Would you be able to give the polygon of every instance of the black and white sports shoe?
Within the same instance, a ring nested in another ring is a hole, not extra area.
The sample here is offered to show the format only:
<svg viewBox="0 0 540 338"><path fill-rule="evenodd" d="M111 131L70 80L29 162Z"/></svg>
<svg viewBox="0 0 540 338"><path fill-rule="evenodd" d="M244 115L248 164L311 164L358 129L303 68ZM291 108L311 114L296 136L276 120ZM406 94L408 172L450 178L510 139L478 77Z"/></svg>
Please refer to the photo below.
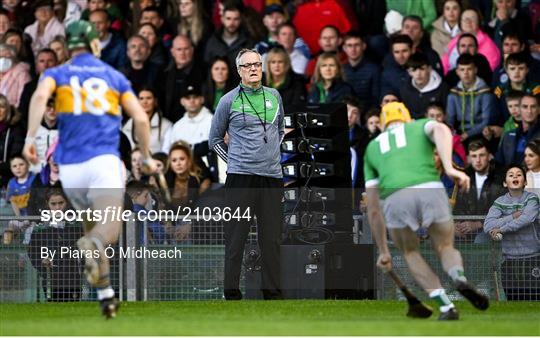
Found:
<svg viewBox="0 0 540 338"><path fill-rule="evenodd" d="M466 282L456 282L457 289L466 299L470 301L473 306L480 310L486 310L489 306L489 301L488 297L484 295L477 290L472 286Z"/></svg>
<svg viewBox="0 0 540 338"><path fill-rule="evenodd" d="M441 312L439 318L438 316L438 320L458 320L459 318L459 314L456 308L452 308L445 312Z"/></svg>
<svg viewBox="0 0 540 338"><path fill-rule="evenodd" d="M106 319L110 319L115 318L118 311L120 305L119 301L115 298L108 298L100 301L100 306L102 311L103 317L104 315Z"/></svg>

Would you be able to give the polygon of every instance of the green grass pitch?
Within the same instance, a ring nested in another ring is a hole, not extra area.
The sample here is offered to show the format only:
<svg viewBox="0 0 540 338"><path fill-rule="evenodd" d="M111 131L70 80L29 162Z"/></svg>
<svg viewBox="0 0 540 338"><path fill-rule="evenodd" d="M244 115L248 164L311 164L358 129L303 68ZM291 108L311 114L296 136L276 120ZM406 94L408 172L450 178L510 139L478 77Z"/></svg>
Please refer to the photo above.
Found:
<svg viewBox="0 0 540 338"><path fill-rule="evenodd" d="M238 302L208 301L148 302L123 303L117 318L109 321L102 319L98 312L98 304L89 302L56 304L0 304L0 335L193 335L470 335L540 335L540 303L528 302L496 302L485 312L478 311L466 302L456 302L462 318L456 322L437 322L438 311L429 319L410 319L404 316L408 304L398 301L375 301L287 300L283 301L242 301Z"/></svg>

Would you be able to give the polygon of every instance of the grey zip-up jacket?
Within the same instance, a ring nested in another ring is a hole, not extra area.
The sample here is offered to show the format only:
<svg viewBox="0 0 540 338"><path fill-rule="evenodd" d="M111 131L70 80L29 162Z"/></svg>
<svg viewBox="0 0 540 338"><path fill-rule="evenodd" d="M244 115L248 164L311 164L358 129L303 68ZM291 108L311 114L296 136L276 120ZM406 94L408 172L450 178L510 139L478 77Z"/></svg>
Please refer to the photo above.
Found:
<svg viewBox="0 0 540 338"><path fill-rule="evenodd" d="M262 87L256 90L240 85L222 97L219 102L212 120L209 138L209 145L227 164L227 174L233 174L256 175L277 178L283 177L280 161L281 157L280 152L281 142L284 136L284 112L281 98L277 90L266 87ZM224 141L224 136L227 131L229 136L228 146Z"/></svg>
<svg viewBox="0 0 540 338"><path fill-rule="evenodd" d="M536 194L525 191L520 197L513 197L508 193L498 198L489 210L484 223L484 230L487 234L492 229L499 228L503 234L502 245L502 250L505 257L511 259L532 257L540 255L540 240L538 236L540 229L537 219L539 211L539 200ZM522 214L515 220L511 214L517 211L521 211Z"/></svg>

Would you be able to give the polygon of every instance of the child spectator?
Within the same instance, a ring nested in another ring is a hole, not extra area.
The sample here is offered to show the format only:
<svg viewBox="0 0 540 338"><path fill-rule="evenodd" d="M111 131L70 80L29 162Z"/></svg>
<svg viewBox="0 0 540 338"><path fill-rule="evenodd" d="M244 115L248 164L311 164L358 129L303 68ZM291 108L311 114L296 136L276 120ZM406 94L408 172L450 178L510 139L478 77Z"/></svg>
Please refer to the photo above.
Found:
<svg viewBox="0 0 540 338"><path fill-rule="evenodd" d="M508 189L508 193L498 198L488 212L484 224L484 232L488 233L495 240L502 240L502 250L504 261L501 268L502 282L507 300L540 300L540 279L535 277L536 273L539 267L540 243L537 238L540 228L536 220L539 212L539 201L537 195L524 190L526 182L524 169L515 165L511 165L506 172L504 187Z"/></svg>
<svg viewBox="0 0 540 338"><path fill-rule="evenodd" d="M11 203L13 211L16 216L23 216L27 215L27 207L30 194L30 187L35 177L35 175L29 171L29 163L21 155L16 155L10 159L10 166L13 176L8 183L7 198Z"/></svg>
<svg viewBox="0 0 540 338"><path fill-rule="evenodd" d="M503 113L502 117L506 120L509 116L509 112L506 107L504 97L512 90L516 90L528 94L536 95L540 94L540 85L529 81L526 78L529 71L528 62L529 58L526 52L510 54L505 61L505 69L508 76L508 82L500 85L495 88L494 92L499 100L500 111Z"/></svg>
<svg viewBox="0 0 540 338"><path fill-rule="evenodd" d="M31 184L31 194L28 203L28 214L34 216L39 215L42 209L46 207L46 195L51 188L62 188L59 179L59 168L58 164L54 162L53 155L58 142L54 142L48 149L45 156L46 160L46 164Z"/></svg>
<svg viewBox="0 0 540 338"><path fill-rule="evenodd" d="M451 126L448 127L452 130L453 150L453 161L457 166L463 167L466 162L466 152L460 137ZM436 121L441 123L445 123L446 119L446 114L443 104L436 102L432 102L434 103L429 104L426 111L426 118L432 119Z"/></svg>
<svg viewBox="0 0 540 338"><path fill-rule="evenodd" d="M380 125L380 110L376 108L369 110L366 115L366 121L365 126L367 129L369 133L370 139L371 139L375 137L381 132Z"/></svg>
<svg viewBox="0 0 540 338"><path fill-rule="evenodd" d="M501 164L507 166L513 163L521 163L523 159L525 147L527 143L537 138L540 138L540 121L538 117L540 113L538 97L531 94L524 94L520 101L519 105L521 120L520 125L514 130L509 131L503 134L499 147L496 154L496 160Z"/></svg>
<svg viewBox="0 0 540 338"><path fill-rule="evenodd" d="M78 258L65 254L60 254L62 248L76 247L76 241L83 235L81 223L76 221L61 221L56 224L48 224L42 223L35 226L33 232L31 240L28 246L28 255L32 264L42 278L42 284L45 294L47 294L46 281L48 281L50 288L50 293L48 301L58 302L79 301L81 298L82 289L81 291L82 282L80 273L81 267ZM66 198L61 189L51 189L46 196L47 209L53 211L64 211L68 209L68 203ZM57 254L54 258L42 258L41 247L45 247L51 250L55 250Z"/></svg>
<svg viewBox="0 0 540 338"><path fill-rule="evenodd" d="M503 35L503 42L502 46L503 62L494 70L492 80L492 87L496 87L500 85L508 82L508 76L506 72L504 64L507 58L511 54L518 53L524 51L526 46L526 42L523 37L514 32L510 31Z"/></svg>
<svg viewBox="0 0 540 338"><path fill-rule="evenodd" d="M447 109L448 115L447 122L460 133L461 138L464 142L471 136L481 135L482 131L487 125L496 120L497 113L495 99L485 81L477 76L477 67L471 54L462 54L458 59L456 72L460 80L457 86L452 89L448 98Z"/></svg>
<svg viewBox="0 0 540 338"><path fill-rule="evenodd" d="M453 138L453 149L452 159L453 165L459 168L463 167L466 160L465 150L460 136L456 134L456 133L452 126L448 126L452 132ZM442 123L446 123L446 113L441 103L434 102L428 106L426 113L426 117ZM435 152L434 155L437 170L449 196L451 196L452 192L455 187L454 181L445 174L437 152ZM423 235L422 231L417 234Z"/></svg>
<svg viewBox="0 0 540 338"><path fill-rule="evenodd" d="M514 130L521 124L521 116L520 112L519 103L522 97L523 97L523 93L519 91L511 90L505 96L506 109L509 111L510 115L504 124L502 128L496 125L491 125L484 128L483 135L487 140L495 139L499 139L505 133L509 131Z"/></svg>
<svg viewBox="0 0 540 338"><path fill-rule="evenodd" d="M35 175L29 171L29 163L20 155L16 155L10 159L10 168L14 177L9 180L7 188L7 198L10 202L15 216L24 216L28 215L27 208L30 195L30 188L35 177ZM17 229L17 231L24 232L23 244L27 244L29 243L33 228L28 221L20 221L14 220L9 222L9 227L13 230Z"/></svg>
<svg viewBox="0 0 540 338"><path fill-rule="evenodd" d="M146 217L148 213L148 209L152 204L152 200L151 193L152 187L144 182L134 180L127 184L126 190L133 204L133 212L135 212L137 221L142 229L146 230L146 240L143 232L140 233L140 241L141 245L154 244L164 244L169 239L169 235L167 234L165 226L161 222L161 220L153 221L147 220L145 226L142 224L141 217Z"/></svg>

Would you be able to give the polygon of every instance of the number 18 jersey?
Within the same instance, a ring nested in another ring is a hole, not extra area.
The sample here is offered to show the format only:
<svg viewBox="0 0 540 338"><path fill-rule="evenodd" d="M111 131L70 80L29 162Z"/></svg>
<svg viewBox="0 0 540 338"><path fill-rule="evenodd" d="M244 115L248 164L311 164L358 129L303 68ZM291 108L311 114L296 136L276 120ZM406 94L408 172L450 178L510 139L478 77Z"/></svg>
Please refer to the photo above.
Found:
<svg viewBox="0 0 540 338"><path fill-rule="evenodd" d="M385 198L397 190L424 183L441 181L435 166L433 153L435 147L426 133L426 124L435 122L427 119L423 119L403 124L387 130L371 141L368 146L364 158L364 168L366 187L379 185L381 198Z"/></svg>
<svg viewBox="0 0 540 338"><path fill-rule="evenodd" d="M63 65L46 70L40 79L51 78L55 84L55 109L58 115L59 143L54 155L55 161L60 164L71 164L84 162L97 156L108 154L119 156L119 142L121 122L121 114L120 103L124 95L134 95L130 83L124 75L89 53L84 53L76 56L69 62Z"/></svg>

